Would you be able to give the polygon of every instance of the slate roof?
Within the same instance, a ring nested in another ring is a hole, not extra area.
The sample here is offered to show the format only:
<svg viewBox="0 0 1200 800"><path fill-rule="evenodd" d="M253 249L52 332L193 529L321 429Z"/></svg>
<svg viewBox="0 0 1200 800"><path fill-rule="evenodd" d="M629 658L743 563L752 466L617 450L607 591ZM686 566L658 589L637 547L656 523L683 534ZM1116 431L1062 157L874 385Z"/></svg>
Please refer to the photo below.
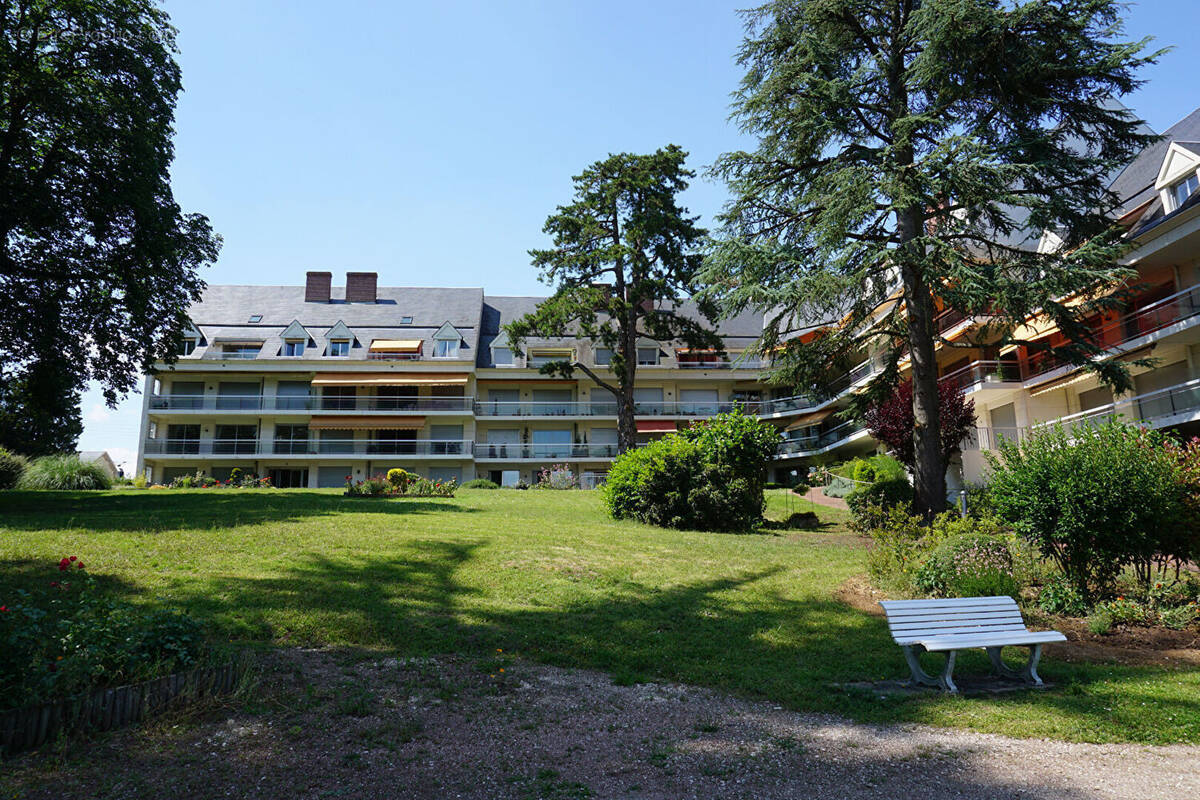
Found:
<svg viewBox="0 0 1200 800"><path fill-rule="evenodd" d="M311 355L323 355L327 346L326 335L338 321L343 321L356 337L349 358L364 358L372 340L379 338L423 339L425 355L432 354L432 336L447 321L464 336L458 361L472 361L477 347L483 292L480 288L378 287L376 303L346 303L344 287L333 287L331 302L304 302L304 286L259 286L217 285L206 288L201 301L191 307L188 314L205 339L192 356L182 357L181 361L214 356L220 350L219 339L263 339L258 359L281 358L282 334L295 319L308 330L316 349ZM261 315L261 322L250 324L251 315ZM401 317L412 317L411 324L401 324Z"/></svg>
<svg viewBox="0 0 1200 800"><path fill-rule="evenodd" d="M1162 134L1160 140L1144 150L1127 166L1120 172L1110 186L1119 199L1121 205L1115 216L1121 216L1156 196L1154 186L1168 148L1173 141L1186 142L1200 141L1200 107L1186 117L1173 125Z"/></svg>
<svg viewBox="0 0 1200 800"><path fill-rule="evenodd" d="M502 326L534 310L547 297L537 296L484 296L480 344L476 363L479 368L492 367L491 346L494 340L503 337ZM747 311L729 320L722 321L717 324L717 330L725 339L728 348L737 349L750 345L760 336L762 328L762 316L752 311ZM559 338L532 338L526 341L525 346L553 346L570 344L573 340L569 337ZM680 308L680 313L694 319L700 318L693 304L688 303Z"/></svg>

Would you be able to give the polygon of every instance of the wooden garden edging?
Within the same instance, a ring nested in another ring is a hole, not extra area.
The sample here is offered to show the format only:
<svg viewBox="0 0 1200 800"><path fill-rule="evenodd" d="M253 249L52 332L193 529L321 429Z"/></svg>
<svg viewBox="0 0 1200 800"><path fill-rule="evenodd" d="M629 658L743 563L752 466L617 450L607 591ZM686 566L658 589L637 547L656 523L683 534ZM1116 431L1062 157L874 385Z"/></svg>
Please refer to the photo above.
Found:
<svg viewBox="0 0 1200 800"><path fill-rule="evenodd" d="M224 694L233 690L245 669L241 665L229 664L216 667L205 667L115 688L99 689L77 697L0 712L0 754L7 756L37 747L63 733L110 730L160 714L168 710L206 697Z"/></svg>

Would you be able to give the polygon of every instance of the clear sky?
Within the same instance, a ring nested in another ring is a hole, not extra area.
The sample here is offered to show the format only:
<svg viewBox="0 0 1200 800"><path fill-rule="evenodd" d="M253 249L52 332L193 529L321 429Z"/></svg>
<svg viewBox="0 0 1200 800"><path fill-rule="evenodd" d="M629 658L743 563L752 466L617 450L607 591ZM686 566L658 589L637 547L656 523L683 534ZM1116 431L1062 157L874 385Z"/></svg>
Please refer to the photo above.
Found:
<svg viewBox="0 0 1200 800"><path fill-rule="evenodd" d="M178 33L184 92L178 103L174 190L184 210L205 213L225 241L219 262L203 276L210 283L301 284L306 270L360 270L377 271L382 285L483 286L491 294L542 294L525 251L542 243L541 226L549 211L570 198L570 176L610 152L648 151L672 142L687 150L700 174L684 200L707 223L724 202L724 189L703 179L703 169L721 152L739 145L739 132L727 121L729 96L741 75L733 59L743 29L732 0L517 0L410 2L387 0L165 0ZM1128 34L1177 48L1144 74L1150 83L1125 102L1161 131L1199 106L1200 54L1192 42L1200 25L1198 0L1144 0L1130 4ZM84 397L85 430L79 449L108 449L130 472L135 461L141 398L134 395L112 411L95 390Z"/></svg>

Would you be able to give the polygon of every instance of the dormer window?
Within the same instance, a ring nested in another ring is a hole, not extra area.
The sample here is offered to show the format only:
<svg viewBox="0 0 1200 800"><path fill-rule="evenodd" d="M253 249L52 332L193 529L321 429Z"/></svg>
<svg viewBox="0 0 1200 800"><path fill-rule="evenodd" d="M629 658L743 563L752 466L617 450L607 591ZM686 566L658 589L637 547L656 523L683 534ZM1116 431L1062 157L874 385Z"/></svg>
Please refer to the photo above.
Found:
<svg viewBox="0 0 1200 800"><path fill-rule="evenodd" d="M1169 190L1173 206L1172 210L1180 208L1186 203L1190 196L1200 188L1200 179L1195 172L1182 180L1172 184Z"/></svg>
<svg viewBox="0 0 1200 800"><path fill-rule="evenodd" d="M459 340L439 339L441 340L435 340L433 358L458 358Z"/></svg>
<svg viewBox="0 0 1200 800"><path fill-rule="evenodd" d="M503 346L497 346L492 348L492 360L494 365L498 367L509 367L514 366L514 355L511 347Z"/></svg>
<svg viewBox="0 0 1200 800"><path fill-rule="evenodd" d="M302 340L289 340L284 343L284 356L295 357L303 356L305 347L305 342Z"/></svg>
<svg viewBox="0 0 1200 800"><path fill-rule="evenodd" d="M330 342L329 355L333 357L349 357L350 343L348 340L335 340Z"/></svg>
<svg viewBox="0 0 1200 800"><path fill-rule="evenodd" d="M197 343L195 339L191 338L184 338L179 340L176 352L176 355L181 356L188 356L194 353Z"/></svg>

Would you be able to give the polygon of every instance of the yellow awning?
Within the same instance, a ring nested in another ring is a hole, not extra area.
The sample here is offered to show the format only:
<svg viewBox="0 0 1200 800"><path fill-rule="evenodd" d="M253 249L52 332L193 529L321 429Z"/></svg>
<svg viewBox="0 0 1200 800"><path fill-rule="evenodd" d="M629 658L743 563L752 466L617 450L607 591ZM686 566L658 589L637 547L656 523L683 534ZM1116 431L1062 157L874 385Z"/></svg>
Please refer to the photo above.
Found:
<svg viewBox="0 0 1200 800"><path fill-rule="evenodd" d="M453 374L387 372L389 373L318 373L311 382L313 386L450 386L467 384L469 375L463 374Z"/></svg>
<svg viewBox="0 0 1200 800"><path fill-rule="evenodd" d="M796 419L786 426L784 430L791 431L812 426L818 424L833 413L833 409L827 409L802 416Z"/></svg>
<svg viewBox="0 0 1200 800"><path fill-rule="evenodd" d="M1027 322L1013 331L1010 338L1028 341L1033 341L1052 334L1059 330L1057 324L1050 318L1043 316ZM1001 347L999 353L1003 355L1007 355L1017 350L1022 345L1016 344L1009 344Z"/></svg>
<svg viewBox="0 0 1200 800"><path fill-rule="evenodd" d="M369 350L372 352L404 352L408 353L420 351L422 346L422 340L401 340L379 339L372 341Z"/></svg>
<svg viewBox="0 0 1200 800"><path fill-rule="evenodd" d="M419 430L424 428L425 417L391 416L368 417L364 416L330 416L326 417L314 416L307 427L311 430Z"/></svg>

